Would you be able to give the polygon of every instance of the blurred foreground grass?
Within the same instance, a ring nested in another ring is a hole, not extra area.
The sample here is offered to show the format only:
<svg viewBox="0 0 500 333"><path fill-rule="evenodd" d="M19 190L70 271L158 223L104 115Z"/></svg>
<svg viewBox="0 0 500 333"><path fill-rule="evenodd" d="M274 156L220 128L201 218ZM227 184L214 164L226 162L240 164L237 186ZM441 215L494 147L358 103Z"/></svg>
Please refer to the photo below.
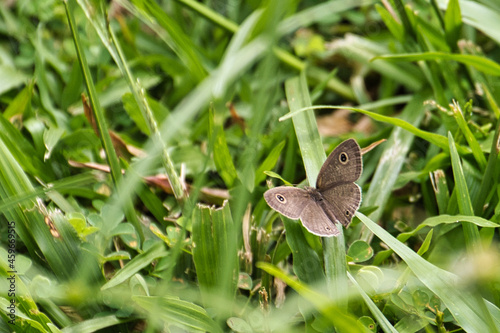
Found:
<svg viewBox="0 0 500 333"><path fill-rule="evenodd" d="M192 1L119 0L114 2L39 0L0 3L0 201L1 332L180 332L184 331L285 332L444 332L448 331L495 332L500 329L500 255L496 228L500 223L499 150L500 5L491 0L349 1ZM363 148L380 139L388 140L364 156L364 171L359 183L363 190L363 203L351 226L336 238L320 238L308 233L298 221L288 220L270 209L261 196L268 186L307 181L312 184L328 152L347 137L355 137ZM9 293L11 271L16 271L15 296ZM15 300L15 322L9 324L10 300Z"/></svg>

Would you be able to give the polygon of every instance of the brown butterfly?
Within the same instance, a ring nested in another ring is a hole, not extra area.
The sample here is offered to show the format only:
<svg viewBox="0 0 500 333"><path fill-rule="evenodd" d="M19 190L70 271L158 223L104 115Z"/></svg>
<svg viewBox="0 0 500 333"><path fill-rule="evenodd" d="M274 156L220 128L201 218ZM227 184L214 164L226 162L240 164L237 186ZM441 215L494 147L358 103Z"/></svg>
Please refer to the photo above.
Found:
<svg viewBox="0 0 500 333"><path fill-rule="evenodd" d="M307 186L303 189L285 186L275 187L265 192L264 197L269 206L283 215L292 219L301 219L302 223L307 230L316 235L329 237L341 234L334 222L339 222L346 227L350 224L353 216L359 207L361 200L361 188L354 182L360 178L362 170L361 150L357 142L353 139L348 139L340 144L328 157L319 172L315 188Z"/></svg>

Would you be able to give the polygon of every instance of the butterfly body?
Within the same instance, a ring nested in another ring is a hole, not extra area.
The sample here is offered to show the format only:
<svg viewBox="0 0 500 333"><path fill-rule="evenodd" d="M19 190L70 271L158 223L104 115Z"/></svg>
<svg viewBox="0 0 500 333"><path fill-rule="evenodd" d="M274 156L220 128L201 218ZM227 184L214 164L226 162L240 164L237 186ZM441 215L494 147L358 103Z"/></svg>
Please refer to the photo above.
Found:
<svg viewBox="0 0 500 333"><path fill-rule="evenodd" d="M321 194L316 188L308 186L304 186L304 188L303 189L308 193L310 198L316 202L320 202L323 201L323 197Z"/></svg>
<svg viewBox="0 0 500 333"><path fill-rule="evenodd" d="M314 234L327 237L340 235L335 222L339 222L346 227L350 224L354 214L359 207L361 200L361 190L358 185L354 183L362 173L362 163L360 147L354 139L350 139L341 143L329 156L323 165L318 175L316 187L307 186L302 189L293 187L282 186L271 189L264 193L264 198L271 208L292 219L301 219L304 227Z"/></svg>

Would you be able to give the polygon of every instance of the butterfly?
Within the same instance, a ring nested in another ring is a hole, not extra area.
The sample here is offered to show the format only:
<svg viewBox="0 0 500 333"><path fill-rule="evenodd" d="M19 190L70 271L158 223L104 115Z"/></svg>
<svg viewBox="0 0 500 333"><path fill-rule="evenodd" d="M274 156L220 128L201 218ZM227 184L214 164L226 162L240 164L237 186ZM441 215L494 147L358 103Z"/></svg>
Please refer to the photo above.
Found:
<svg viewBox="0 0 500 333"><path fill-rule="evenodd" d="M302 188L283 186L272 188L264 193L264 198L270 207L285 216L292 219L301 219L302 223L307 230L315 235L327 237L336 236L340 234L335 222L339 222L346 227L350 224L353 216L359 207L361 200L361 189L355 182L361 175L363 166L360 147L354 139L348 139L335 148L324 163L318 175L315 187L306 186Z"/></svg>

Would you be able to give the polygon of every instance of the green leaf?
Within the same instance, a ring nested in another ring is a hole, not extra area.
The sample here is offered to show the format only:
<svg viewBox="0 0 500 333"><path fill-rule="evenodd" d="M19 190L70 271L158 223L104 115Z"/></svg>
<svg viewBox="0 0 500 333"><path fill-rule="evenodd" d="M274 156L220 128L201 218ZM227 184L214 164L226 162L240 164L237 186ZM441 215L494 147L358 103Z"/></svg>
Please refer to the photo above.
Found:
<svg viewBox="0 0 500 333"><path fill-rule="evenodd" d="M353 242L349 248L347 255L352 258L352 261L357 262L363 262L368 260L372 258L373 256L373 250L369 244L364 241L360 240L356 240L358 241Z"/></svg>
<svg viewBox="0 0 500 333"><path fill-rule="evenodd" d="M122 172L118 158L109 133L107 124L102 107L98 98L96 88L87 62L86 55L83 49L79 33L77 29L73 12L75 8L67 2L64 2L67 18L74 43L79 63L82 69L84 81L89 95L89 100L93 115L99 130L99 134L105 151L107 160L110 168L112 178L115 186L118 186L122 179ZM123 196L118 199L122 202L127 219L134 225L142 243L144 235L139 221L135 213L130 196Z"/></svg>
<svg viewBox="0 0 500 333"><path fill-rule="evenodd" d="M430 226L434 226L444 223L446 223L469 222L481 227L494 228L499 227L500 225L496 223L492 222L480 217L475 216L457 215L453 216L447 215L441 215L437 216L428 218L421 223L423 225Z"/></svg>
<svg viewBox="0 0 500 333"><path fill-rule="evenodd" d="M374 219L379 219L392 192L395 183L414 139L414 135L422 135L426 140L433 141L441 141L444 137L431 133L421 133L417 126L421 120L423 115L421 108L423 101L427 98L427 94L423 93L414 96L410 103L407 104L401 115L401 119L384 116L371 112L360 112L370 116L377 120L381 120L395 125L399 127L393 130L388 141L383 144L384 151L382 157L379 161L368 192L363 195L363 206L378 206L377 210L370 214ZM362 239L366 240L369 235L365 233Z"/></svg>
<svg viewBox="0 0 500 333"><path fill-rule="evenodd" d="M134 97L131 93L125 93L122 97L122 101L124 109L131 118L142 132L147 135L151 135L151 132L145 119L140 111L140 109Z"/></svg>
<svg viewBox="0 0 500 333"><path fill-rule="evenodd" d="M433 233L433 229L431 229L422 243L422 244L417 252L420 256L423 256L428 250L429 249L432 238Z"/></svg>
<svg viewBox="0 0 500 333"><path fill-rule="evenodd" d="M83 239L87 236L98 231L100 229L99 228L91 226L87 226L85 217L83 214L74 212L67 215L68 222L71 224L76 231L79 237Z"/></svg>
<svg viewBox="0 0 500 333"><path fill-rule="evenodd" d="M141 107L138 103L136 98L141 98L137 97L130 93L125 93L122 97L122 101L124 109L131 118L142 132L146 135L151 135L151 131L148 125L146 120L141 111ZM153 99L148 96L144 96L147 100L143 104L147 102L149 108L151 109L153 118L157 123L161 123L164 119L170 112L167 107L157 101ZM141 85L145 83L141 81ZM146 89L148 87L142 86ZM147 107L144 104L143 107Z"/></svg>
<svg viewBox="0 0 500 333"><path fill-rule="evenodd" d="M481 215L484 208L484 205L489 194L496 189L497 189L499 169L497 165L497 161L499 152L500 128L500 122L497 122L495 133L492 141L487 166L482 179L479 193L474 199L474 210L476 214Z"/></svg>
<svg viewBox="0 0 500 333"><path fill-rule="evenodd" d="M500 13L496 10L492 10L492 7L488 6L485 1L480 2L460 0L460 5L461 13L463 22L468 25L477 29L497 42L500 43ZM439 7L445 10L449 1L443 0L438 0ZM495 0L493 3L498 4Z"/></svg>
<svg viewBox="0 0 500 333"><path fill-rule="evenodd" d="M116 252L112 252L108 254L104 257L102 258L103 262L113 261L124 260L130 260L131 258L131 256L129 252L125 251L118 251Z"/></svg>
<svg viewBox="0 0 500 333"><path fill-rule="evenodd" d="M416 16L415 18L417 23L415 24L418 26L417 33L421 39L424 39L428 41L426 44L432 44L432 49L439 50L443 52L450 52L451 50L450 46L446 43L446 37L442 26L437 26L434 21L428 20L428 18L421 16ZM435 78L435 70L431 70L429 73ZM435 14L440 16L438 17L441 19L441 14Z"/></svg>
<svg viewBox="0 0 500 333"><path fill-rule="evenodd" d="M403 119L395 118L382 115L362 109L344 106L338 106L322 105L318 106L301 108L280 118L280 122L294 116L298 113L300 113L310 109L345 109L355 111L367 115L376 120L384 122L401 128L437 146L445 151L449 151L448 140L444 136L422 130ZM411 109L416 110L421 109L421 105L416 103L423 103L424 99L427 94L423 93L415 96L411 104L407 105L406 110ZM466 154L469 152L467 148L457 145L457 150L462 154Z"/></svg>
<svg viewBox="0 0 500 333"><path fill-rule="evenodd" d="M377 326L375 322L372 318L367 316L363 316L358 319L358 322L372 332L375 333L377 332Z"/></svg>
<svg viewBox="0 0 500 333"><path fill-rule="evenodd" d="M22 167L27 172L34 176L37 176L45 180L50 180L54 177L52 169L39 158L43 154L38 154L29 141L6 119L2 116L0 119L0 138L5 146L8 147L9 155L12 155Z"/></svg>

